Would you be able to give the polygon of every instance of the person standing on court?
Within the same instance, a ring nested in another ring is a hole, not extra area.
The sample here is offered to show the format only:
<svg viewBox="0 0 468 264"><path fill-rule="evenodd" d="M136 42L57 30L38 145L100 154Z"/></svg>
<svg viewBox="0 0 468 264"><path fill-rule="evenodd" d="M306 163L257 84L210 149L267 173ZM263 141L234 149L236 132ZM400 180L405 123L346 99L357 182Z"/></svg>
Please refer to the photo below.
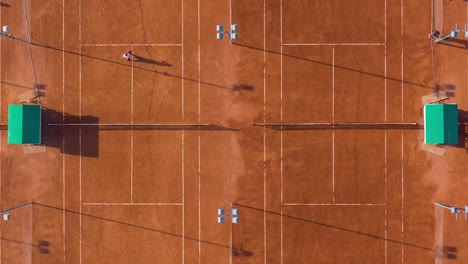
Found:
<svg viewBox="0 0 468 264"><path fill-rule="evenodd" d="M128 50L130 51L126 51L128 52L124 54L123 57L124 58L128 61L132 60L131 59L132 51Z"/></svg>

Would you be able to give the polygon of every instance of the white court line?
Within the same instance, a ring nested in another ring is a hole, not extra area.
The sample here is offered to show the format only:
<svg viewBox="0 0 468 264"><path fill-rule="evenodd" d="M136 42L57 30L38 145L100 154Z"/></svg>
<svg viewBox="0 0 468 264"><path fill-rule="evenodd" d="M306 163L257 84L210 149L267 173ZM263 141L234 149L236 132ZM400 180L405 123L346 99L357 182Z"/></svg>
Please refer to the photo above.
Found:
<svg viewBox="0 0 468 264"><path fill-rule="evenodd" d="M385 0L384 3L384 29L385 27L384 34L384 41L386 45L387 39L387 0Z"/></svg>
<svg viewBox="0 0 468 264"><path fill-rule="evenodd" d="M404 84L403 80L404 76L404 64L403 60L404 56L403 44L404 30L404 1L402 0L400 1L401 7L401 46L401 120L404 121L404 98L403 93ZM401 159L402 163L401 168L401 239L403 243L404 241L404 136L403 131L401 135L402 140L401 147L402 148ZM404 243L401 244L401 260L404 264Z"/></svg>
<svg viewBox="0 0 468 264"><path fill-rule="evenodd" d="M335 122L335 46L332 46L332 120L334 124ZM332 199L333 205L335 202L335 132L333 129L332 134Z"/></svg>
<svg viewBox="0 0 468 264"><path fill-rule="evenodd" d="M266 171L265 167L266 157L266 127L263 127L263 170L264 198L263 196L264 202L264 259L264 263L266 264L267 254L267 238L266 234L267 230L267 221L266 217L267 205L266 198L267 200L266 179ZM263 94L264 98L263 99L263 121L266 122L266 0L263 0L263 31L264 36L263 49Z"/></svg>
<svg viewBox="0 0 468 264"><path fill-rule="evenodd" d="M200 151L201 145L201 134L199 129L198 138L198 227L199 231L198 238L198 248L199 254L198 259L198 263L201 263L201 149ZM198 25L197 31L198 43L198 121L200 124L201 116L201 85L200 81L201 75L201 57L200 50L201 52L200 45L200 0L198 0L197 13Z"/></svg>
<svg viewBox="0 0 468 264"><path fill-rule="evenodd" d="M385 157L384 177L385 181L384 186L385 186L384 195L385 206L384 211L385 217L384 221L385 231L385 263L387 263L387 255L388 257L387 250L387 131L385 131L385 149L384 153Z"/></svg>
<svg viewBox="0 0 468 264"><path fill-rule="evenodd" d="M387 121L387 47L385 44L384 49L384 55L385 53L384 60L384 119L386 123Z"/></svg>
<svg viewBox="0 0 468 264"><path fill-rule="evenodd" d="M2 133L0 130L0 201L2 201L2 194L1 190L2 182L2 165L1 167L2 161L1 163L2 151L1 142L3 142L2 139ZM0 263L2 263L2 242L0 238ZM3 228L0 228L0 236L3 237L3 231L2 233ZM0 79L1 77L2 70L1 65L1 60L0 62ZM1 53L2 49L2 45L0 40L0 55ZM2 17L1 12L1 7L0 9L0 22ZM0 81L0 90L2 87L2 85ZM1 108L1 97L0 99L0 110ZM1 109L0 111L0 121L1 119Z"/></svg>
<svg viewBox="0 0 468 264"><path fill-rule="evenodd" d="M80 218L79 220L80 226L79 243L80 247L79 252L80 260L80 264L82 263L82 154L82 147L81 143L82 129L80 126L79 131L79 183L80 209L79 207L80 213ZM82 56L79 56L79 120L82 121ZM79 0L79 44L80 42L79 50L79 54L82 54L82 44L81 46L82 41L81 10L81 0Z"/></svg>
<svg viewBox="0 0 468 264"><path fill-rule="evenodd" d="M231 222L230 225L230 264L232 264L232 239L233 241L232 236L233 238L232 233L232 221L229 222Z"/></svg>
<svg viewBox="0 0 468 264"><path fill-rule="evenodd" d="M401 242L402 240L401 247L402 259L402 263L404 263L404 136L402 132L401 137L402 141L401 146L402 151L401 152L401 159L402 163L401 168Z"/></svg>
<svg viewBox="0 0 468 264"><path fill-rule="evenodd" d="M88 203L82 203L83 205L92 206L181 206L184 204L182 203L104 203L100 202L96 203L90 202L86 202Z"/></svg>
<svg viewBox="0 0 468 264"><path fill-rule="evenodd" d="M184 161L184 155L185 151L184 150L185 146L184 137L184 131L182 131L182 147L181 145L182 151L181 149L182 157L182 166L181 170L182 184L182 239L182 263L185 263L185 214L185 206L184 208L185 202L185 191L184 180L185 176Z"/></svg>
<svg viewBox="0 0 468 264"><path fill-rule="evenodd" d="M130 44L132 43L118 44L111 43L107 44L83 44L80 46L89 47L112 47L131 46L136 46L140 47L151 46L178 46L182 47L183 44L175 43L169 43L151 44Z"/></svg>
<svg viewBox="0 0 468 264"><path fill-rule="evenodd" d="M2 161L1 163L2 159L2 151L1 142L3 142L2 139L2 133L0 130L0 201L4 201L2 199L2 194L1 190L2 184L2 165L1 167ZM2 242L0 238L0 263L2 263ZM0 98L0 121L2 117L1 111L2 107L2 98ZM0 56L2 51L3 50L2 41L0 41ZM1 80L2 73L1 60L0 63L0 78ZM2 8L0 8L0 21L2 21ZM0 236L3 237L3 231L2 233L3 228L0 228ZM2 82L0 82L0 89L4 88L2 87Z"/></svg>
<svg viewBox="0 0 468 264"><path fill-rule="evenodd" d="M63 38L62 47L62 122L65 123L65 0L62 0L62 40ZM66 188L65 165L65 127L62 127L62 181L63 197L62 208L66 209ZM66 262L66 217L65 210L63 210L63 230L62 228L63 236L63 258L65 264Z"/></svg>
<svg viewBox="0 0 468 264"><path fill-rule="evenodd" d="M280 116L281 123L283 120L283 76L283 37L283 11L282 13L283 5L283 0L280 0L280 33L281 37L280 64ZM281 129L280 134L280 175L281 195L280 193L281 199L281 204L283 204L283 129ZM280 221L280 259L281 259L280 263L283 264L283 210L281 205L280 214L281 212Z"/></svg>
<svg viewBox="0 0 468 264"><path fill-rule="evenodd" d="M401 0L401 44L401 69L401 119L403 123L404 117L404 103L403 88L404 84L403 80L404 76L404 62L403 64L404 55L403 44L404 30L403 25L404 27L403 8L403 0Z"/></svg>
<svg viewBox="0 0 468 264"><path fill-rule="evenodd" d="M82 69L81 71L82 65L82 56L79 56L79 119L81 122L82 116ZM82 36L81 17L81 0L79 0L79 44L80 42L79 50L79 54L82 54L82 46L81 44L82 40ZM80 156L80 161L81 159L81 154ZM80 262L81 264L81 259Z"/></svg>
<svg viewBox="0 0 468 264"><path fill-rule="evenodd" d="M182 141L181 151L182 159L181 157L182 164L181 168L182 186L182 264L185 263L185 206L184 208L185 200L185 190L184 181L185 177L184 160L184 156L185 140L184 136L185 131L183 129L180 137L182 137L181 141ZM181 107L182 121L184 121L184 45L183 47L184 41L184 0L181 0L182 11L181 20L181 39L182 45L181 56L182 60L181 63L182 67L181 90Z"/></svg>
<svg viewBox="0 0 468 264"><path fill-rule="evenodd" d="M0 188L2 185L2 174L1 157L2 149L1 145L2 139L2 133L0 130ZM2 263L2 242L0 238L0 263ZM3 228L0 228L0 236L3 237ZM2 199L1 188L0 189L0 201L4 201ZM1 20L1 10L0 12L0 22ZM0 52L1 50L1 43L0 45ZM1 67L0 68L0 74L1 72ZM1 62L0 64L1 65Z"/></svg>
<svg viewBox="0 0 468 264"><path fill-rule="evenodd" d="M280 40L282 46L283 44L283 20L282 5L282 0L280 0ZM282 55L282 52L281 53Z"/></svg>
<svg viewBox="0 0 468 264"><path fill-rule="evenodd" d="M384 185L385 187L384 194L384 198L385 206L384 211L385 240L385 264L389 263L388 262L388 258L387 229L387 172L387 130L385 130L385 154L384 152L385 157L384 162L385 160L384 177L385 181ZM384 119L387 123L387 45L385 45L384 48L384 91ZM384 25L385 23L384 38L384 42L387 43L387 0L385 0Z"/></svg>
<svg viewBox="0 0 468 264"><path fill-rule="evenodd" d="M79 238L80 250L80 263L82 263L82 157L81 153L82 149L82 144L81 146L82 140L82 130L83 129L79 128L79 151L80 155L79 164L79 187L80 205L80 209L79 207L80 213L80 221L79 219L80 227L80 234Z"/></svg>
<svg viewBox="0 0 468 264"><path fill-rule="evenodd" d="M348 203L284 203L281 205L288 206L385 206L385 204L366 204Z"/></svg>
<svg viewBox="0 0 468 264"><path fill-rule="evenodd" d="M134 202L133 201L133 180L134 166L133 168L134 160L134 133L133 129L131 129L130 134L130 164L130 177L131 175L130 182L130 203ZM131 111L131 120L130 122L132 126L134 122L134 116L133 118L134 112L134 60L132 60L131 63L131 107L130 105ZM134 46L132 44L131 48L133 54L133 52Z"/></svg>
<svg viewBox="0 0 468 264"><path fill-rule="evenodd" d="M385 43L282 43L283 46L380 46L385 45Z"/></svg>

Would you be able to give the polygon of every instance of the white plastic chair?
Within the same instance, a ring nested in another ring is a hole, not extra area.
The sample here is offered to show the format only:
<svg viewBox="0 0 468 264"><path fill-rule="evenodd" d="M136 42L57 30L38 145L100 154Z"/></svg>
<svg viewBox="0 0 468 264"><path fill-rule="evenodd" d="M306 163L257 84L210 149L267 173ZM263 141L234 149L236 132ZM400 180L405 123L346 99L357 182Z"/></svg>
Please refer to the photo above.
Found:
<svg viewBox="0 0 468 264"><path fill-rule="evenodd" d="M9 214L4 214L3 218L5 222L6 221L9 221L11 219L11 215Z"/></svg>

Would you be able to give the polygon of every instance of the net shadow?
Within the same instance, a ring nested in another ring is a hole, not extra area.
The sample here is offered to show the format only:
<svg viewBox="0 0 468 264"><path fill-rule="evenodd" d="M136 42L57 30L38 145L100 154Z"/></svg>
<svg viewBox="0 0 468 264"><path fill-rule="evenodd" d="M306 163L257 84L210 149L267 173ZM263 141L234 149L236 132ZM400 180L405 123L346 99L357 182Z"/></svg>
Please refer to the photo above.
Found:
<svg viewBox="0 0 468 264"><path fill-rule="evenodd" d="M200 130L221 131L240 131L237 129L216 125L214 124L110 124L88 123L60 124L61 123L49 123L49 126L64 126L69 128L73 127L78 128L93 128L97 130L196 130L196 131Z"/></svg>

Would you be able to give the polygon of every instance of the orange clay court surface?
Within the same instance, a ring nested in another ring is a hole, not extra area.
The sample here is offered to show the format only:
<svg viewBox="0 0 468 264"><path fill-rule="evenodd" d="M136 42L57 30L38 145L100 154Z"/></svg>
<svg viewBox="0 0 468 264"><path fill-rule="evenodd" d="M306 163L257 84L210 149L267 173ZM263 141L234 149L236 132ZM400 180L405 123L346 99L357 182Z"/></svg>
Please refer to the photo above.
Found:
<svg viewBox="0 0 468 264"><path fill-rule="evenodd" d="M468 108L466 40L462 38L434 45L435 83L433 72L431 41L431 1L371 0L138 0L4 0L0 7L1 25L9 25L10 31L18 40L6 38L1 43L1 124L7 124L7 107L32 94L37 86L43 108L43 143L47 152L30 153L21 145L7 145L7 129L1 130L1 177L0 208L10 208L26 203L31 203L11 211L11 222L1 222L0 263L397 263L464 263L468 259L467 222L446 213L444 220L443 256L436 257L434 202L460 206L468 204L466 171L468 165L462 135L459 146L446 146L445 156L439 156L422 150L423 129L329 129L285 130L254 126L253 123L412 122L423 124L421 97L440 89L451 95L448 102L458 103L462 119ZM445 0L442 33L448 33L456 22L463 26L467 19L467 2L460 0ZM227 39L216 40L216 24L223 24L227 30L230 23L239 25L239 38L231 45ZM239 211L239 224L232 224L229 217L224 224L217 224L217 208L228 208L232 202ZM215 124L204 128L183 125L172 127L140 126L136 124ZM48 124L123 124L119 126L51 126ZM133 51L132 61L127 61L121 56L129 50Z"/></svg>

